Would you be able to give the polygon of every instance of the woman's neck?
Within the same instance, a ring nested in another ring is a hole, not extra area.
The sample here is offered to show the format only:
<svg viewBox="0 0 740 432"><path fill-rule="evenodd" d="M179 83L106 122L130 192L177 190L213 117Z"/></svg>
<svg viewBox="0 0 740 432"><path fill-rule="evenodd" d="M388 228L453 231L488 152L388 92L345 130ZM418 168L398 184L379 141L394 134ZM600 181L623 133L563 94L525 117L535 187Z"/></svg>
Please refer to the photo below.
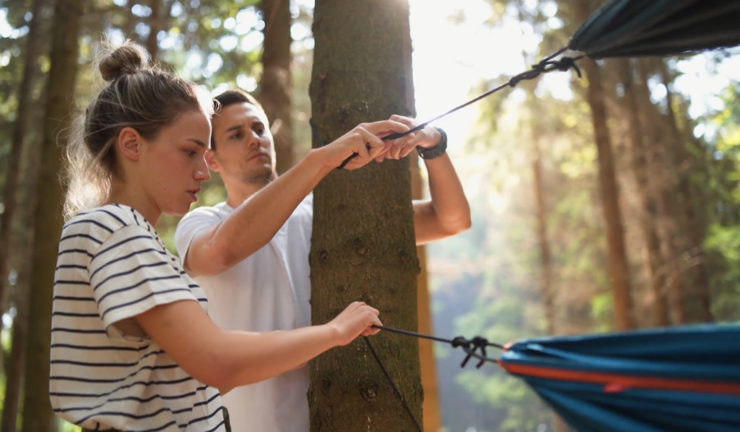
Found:
<svg viewBox="0 0 740 432"><path fill-rule="evenodd" d="M120 181L113 180L111 186L111 190L108 198L104 204L120 204L128 206L139 212L152 226L156 226L158 220L162 213L160 209L151 201L141 189L132 185L124 183Z"/></svg>

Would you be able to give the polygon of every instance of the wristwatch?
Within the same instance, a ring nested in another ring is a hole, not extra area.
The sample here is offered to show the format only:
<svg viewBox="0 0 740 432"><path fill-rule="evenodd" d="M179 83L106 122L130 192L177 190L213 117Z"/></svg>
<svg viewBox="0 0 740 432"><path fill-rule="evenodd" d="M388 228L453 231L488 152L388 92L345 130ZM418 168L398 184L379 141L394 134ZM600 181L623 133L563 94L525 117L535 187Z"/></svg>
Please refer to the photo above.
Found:
<svg viewBox="0 0 740 432"><path fill-rule="evenodd" d="M428 148L424 148L416 147L417 152L420 158L427 160L435 159L441 156L445 153L447 145L447 137L445 132L443 129L435 127L435 129L439 132L441 136L440 140L434 147Z"/></svg>

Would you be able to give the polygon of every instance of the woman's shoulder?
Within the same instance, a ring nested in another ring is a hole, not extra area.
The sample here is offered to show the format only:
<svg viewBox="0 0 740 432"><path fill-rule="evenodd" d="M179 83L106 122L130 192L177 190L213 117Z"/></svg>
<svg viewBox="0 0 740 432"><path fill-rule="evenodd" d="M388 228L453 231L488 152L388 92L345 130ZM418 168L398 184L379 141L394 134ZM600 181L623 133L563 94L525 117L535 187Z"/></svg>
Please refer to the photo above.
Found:
<svg viewBox="0 0 740 432"><path fill-rule="evenodd" d="M72 236L92 236L100 240L101 242L123 228L132 227L138 227L150 233L154 238L158 238L153 226L138 212L132 208L124 205L116 204L111 204L89 209L88 209L77 214L73 217L63 226L62 239Z"/></svg>

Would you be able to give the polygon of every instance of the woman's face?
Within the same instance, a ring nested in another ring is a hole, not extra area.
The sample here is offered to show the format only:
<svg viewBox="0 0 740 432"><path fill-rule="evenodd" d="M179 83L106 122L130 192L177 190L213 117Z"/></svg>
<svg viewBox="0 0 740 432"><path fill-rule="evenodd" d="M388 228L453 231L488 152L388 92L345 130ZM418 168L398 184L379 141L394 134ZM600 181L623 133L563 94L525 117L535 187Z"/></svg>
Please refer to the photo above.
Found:
<svg viewBox="0 0 740 432"><path fill-rule="evenodd" d="M205 114L199 111L191 110L180 115L172 124L161 129L156 137L146 145L142 155L139 173L143 181L148 199L164 214L173 215L183 215L189 210L192 203L196 201L196 194L200 189L200 184L210 178L204 155L209 146L211 130L211 124Z"/></svg>

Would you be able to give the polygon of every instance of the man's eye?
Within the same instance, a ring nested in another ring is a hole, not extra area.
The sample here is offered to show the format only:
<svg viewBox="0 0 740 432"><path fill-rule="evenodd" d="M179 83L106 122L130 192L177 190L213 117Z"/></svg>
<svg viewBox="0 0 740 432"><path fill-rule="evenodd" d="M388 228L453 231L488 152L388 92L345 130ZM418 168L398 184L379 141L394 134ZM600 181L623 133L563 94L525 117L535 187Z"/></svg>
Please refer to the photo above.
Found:
<svg viewBox="0 0 740 432"><path fill-rule="evenodd" d="M240 132L237 133L232 136L232 139L238 139L242 138L243 134Z"/></svg>
<svg viewBox="0 0 740 432"><path fill-rule="evenodd" d="M259 135L263 135L264 131L264 128L255 128L255 132Z"/></svg>

